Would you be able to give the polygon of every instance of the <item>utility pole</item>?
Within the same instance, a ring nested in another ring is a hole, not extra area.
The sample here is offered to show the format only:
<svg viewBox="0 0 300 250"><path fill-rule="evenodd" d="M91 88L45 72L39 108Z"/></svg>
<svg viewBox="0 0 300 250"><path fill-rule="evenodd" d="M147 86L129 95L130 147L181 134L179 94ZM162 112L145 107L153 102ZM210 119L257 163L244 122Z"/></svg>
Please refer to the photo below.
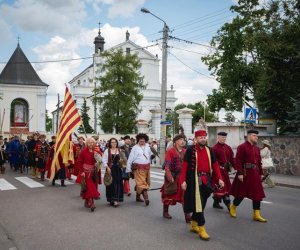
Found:
<svg viewBox="0 0 300 250"><path fill-rule="evenodd" d="M56 127L56 134L58 132L59 120L59 112L60 98L59 93L57 94L58 96L57 110L57 114Z"/></svg>

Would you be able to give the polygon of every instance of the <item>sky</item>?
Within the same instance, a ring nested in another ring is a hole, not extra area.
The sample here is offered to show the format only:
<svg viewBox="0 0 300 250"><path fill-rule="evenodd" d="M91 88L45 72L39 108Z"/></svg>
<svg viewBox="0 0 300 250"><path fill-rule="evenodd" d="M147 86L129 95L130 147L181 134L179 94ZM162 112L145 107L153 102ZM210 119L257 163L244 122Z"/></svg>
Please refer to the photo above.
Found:
<svg viewBox="0 0 300 250"><path fill-rule="evenodd" d="M47 93L47 108L51 113L55 108L58 93L63 96L66 83L92 63L92 59L87 59L59 62L44 62L51 60L71 59L88 57L92 56L94 49L93 41L98 32L99 22L101 29L101 34L105 39L105 50L125 41L125 31L129 31L131 40L142 47L159 43L147 49L152 53L157 54L160 59L163 51L161 51L163 22L148 14L143 13L139 10L144 7L165 21L169 27L171 36L191 42L189 43L172 39L168 41L168 57L167 80L168 90L173 84L178 99L176 104L183 103L187 104L201 101L205 101L214 88L218 88L219 84L210 74L207 67L201 60L202 56L211 53L212 49L207 47L212 37L223 24L231 20L234 15L229 9L236 1L232 0L191 0L185 1L177 0L45 0L0 0L0 72L2 70L16 48L19 39L20 46L42 80L49 85Z"/></svg>

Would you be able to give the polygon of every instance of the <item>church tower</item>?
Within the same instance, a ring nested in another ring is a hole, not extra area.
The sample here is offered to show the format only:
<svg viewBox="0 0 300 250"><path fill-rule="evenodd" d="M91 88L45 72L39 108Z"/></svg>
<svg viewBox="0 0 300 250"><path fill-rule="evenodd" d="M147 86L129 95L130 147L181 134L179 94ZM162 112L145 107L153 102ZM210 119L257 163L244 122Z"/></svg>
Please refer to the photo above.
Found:
<svg viewBox="0 0 300 250"><path fill-rule="evenodd" d="M102 52L104 51L104 46L105 42L104 37L101 36L100 26L100 22L99 24L99 28L98 35L99 36L95 37L94 41L95 47L95 54L98 54L99 53L99 49L101 53Z"/></svg>

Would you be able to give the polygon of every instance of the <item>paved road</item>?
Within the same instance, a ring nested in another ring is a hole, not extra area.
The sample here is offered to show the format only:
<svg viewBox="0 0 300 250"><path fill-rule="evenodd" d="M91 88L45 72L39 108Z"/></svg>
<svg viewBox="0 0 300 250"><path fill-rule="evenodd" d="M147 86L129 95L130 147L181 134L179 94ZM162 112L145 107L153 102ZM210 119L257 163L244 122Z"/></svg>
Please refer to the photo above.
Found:
<svg viewBox="0 0 300 250"><path fill-rule="evenodd" d="M47 183L36 182L26 178L15 178L28 176L8 171L6 175L0 175L0 250L13 249L39 250L66 249L78 250L93 249L173 249L254 249L299 249L300 241L299 233L300 217L300 190L281 187L266 190L267 197L262 206L262 213L269 221L265 224L251 221L251 202L246 199L238 209L238 218L231 219L226 211L214 210L210 198L206 212L206 228L211 237L210 242L205 242L199 239L197 235L188 232L188 226L184 221L182 209L180 205L170 208L172 220L162 219L162 206L160 202L160 192L156 190L150 192L150 206L146 207L142 204L136 204L134 197L125 197L125 201L118 209L108 206L105 199L104 186L100 187L102 198L96 202L97 208L94 213L88 212L79 196L79 186L70 181L65 189L58 186L52 187ZM154 169L151 174L152 188L160 188L163 178L163 173L158 169Z"/></svg>

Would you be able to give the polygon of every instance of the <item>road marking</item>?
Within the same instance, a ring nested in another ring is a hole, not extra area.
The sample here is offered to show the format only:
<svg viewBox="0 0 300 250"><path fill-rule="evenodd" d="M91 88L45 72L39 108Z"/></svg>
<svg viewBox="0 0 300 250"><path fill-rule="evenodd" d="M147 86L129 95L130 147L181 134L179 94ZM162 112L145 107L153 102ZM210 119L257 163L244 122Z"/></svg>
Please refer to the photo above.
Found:
<svg viewBox="0 0 300 250"><path fill-rule="evenodd" d="M152 177L155 178L159 179L164 180L164 177L163 176L159 176L152 173L150 175L151 179Z"/></svg>
<svg viewBox="0 0 300 250"><path fill-rule="evenodd" d="M17 189L17 188L4 179L2 178L0 178L0 190L4 191L5 190L12 190Z"/></svg>
<svg viewBox="0 0 300 250"><path fill-rule="evenodd" d="M15 179L16 179L24 184L29 187L32 188L45 187L44 185L40 183L35 181L32 179L28 177L15 177Z"/></svg>
<svg viewBox="0 0 300 250"><path fill-rule="evenodd" d="M154 171L149 172L151 173L163 176L166 174L164 173L156 172Z"/></svg>
<svg viewBox="0 0 300 250"><path fill-rule="evenodd" d="M151 180L151 184L152 182L161 184L165 183L161 181Z"/></svg>

